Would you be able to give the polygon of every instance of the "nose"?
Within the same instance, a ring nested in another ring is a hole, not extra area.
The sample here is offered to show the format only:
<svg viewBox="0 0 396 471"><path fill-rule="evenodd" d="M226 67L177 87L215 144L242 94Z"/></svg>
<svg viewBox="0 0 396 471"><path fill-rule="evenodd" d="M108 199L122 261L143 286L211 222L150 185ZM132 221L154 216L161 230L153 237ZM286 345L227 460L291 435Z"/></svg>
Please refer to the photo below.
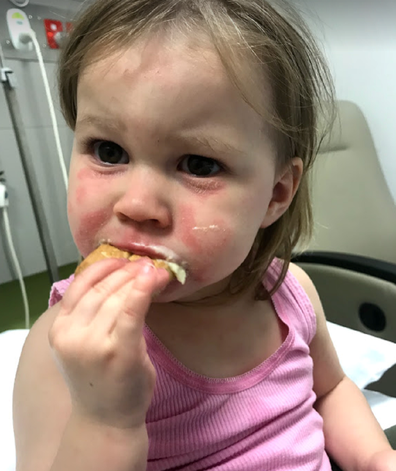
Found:
<svg viewBox="0 0 396 471"><path fill-rule="evenodd" d="M166 177L160 175L154 169L146 168L134 168L125 178L120 184L119 191L119 196L112 210L122 222L135 222L141 224L149 224L157 228L166 228L170 226L172 222L170 197L169 188L166 181Z"/></svg>

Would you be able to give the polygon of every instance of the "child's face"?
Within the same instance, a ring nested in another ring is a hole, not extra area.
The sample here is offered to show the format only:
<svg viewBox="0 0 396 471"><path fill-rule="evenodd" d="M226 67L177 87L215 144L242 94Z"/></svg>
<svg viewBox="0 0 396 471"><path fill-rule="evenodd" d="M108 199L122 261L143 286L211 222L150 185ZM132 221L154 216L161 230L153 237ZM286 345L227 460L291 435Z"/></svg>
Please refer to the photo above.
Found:
<svg viewBox="0 0 396 471"><path fill-rule="evenodd" d="M272 142L264 133L262 120L243 100L228 78L217 55L208 47L192 50L186 40L171 43L152 39L145 44L133 46L122 56L109 58L86 68L80 79L78 91L78 116L71 164L68 203L68 215L73 236L82 255L86 256L103 240L135 253L146 253L144 247L164 247L171 250L189 268L186 286L173 282L158 300L196 300L220 290L227 279L248 255L259 228L269 226L277 217L271 209L277 180Z"/></svg>

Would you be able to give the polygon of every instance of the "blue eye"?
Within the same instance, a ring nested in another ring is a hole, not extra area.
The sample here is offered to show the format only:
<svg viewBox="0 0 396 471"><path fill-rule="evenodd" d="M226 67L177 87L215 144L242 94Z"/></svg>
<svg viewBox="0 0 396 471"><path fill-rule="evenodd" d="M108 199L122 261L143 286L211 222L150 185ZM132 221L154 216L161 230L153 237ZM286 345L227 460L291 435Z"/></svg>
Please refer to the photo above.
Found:
<svg viewBox="0 0 396 471"><path fill-rule="evenodd" d="M98 141L93 144L93 151L96 157L102 162L110 165L125 164L129 163L129 158L126 152L122 148L121 146L110 141Z"/></svg>
<svg viewBox="0 0 396 471"><path fill-rule="evenodd" d="M189 155L184 158L180 166L182 171L189 173L197 177L205 177L217 175L222 169L219 163L218 163L213 159L196 155Z"/></svg>

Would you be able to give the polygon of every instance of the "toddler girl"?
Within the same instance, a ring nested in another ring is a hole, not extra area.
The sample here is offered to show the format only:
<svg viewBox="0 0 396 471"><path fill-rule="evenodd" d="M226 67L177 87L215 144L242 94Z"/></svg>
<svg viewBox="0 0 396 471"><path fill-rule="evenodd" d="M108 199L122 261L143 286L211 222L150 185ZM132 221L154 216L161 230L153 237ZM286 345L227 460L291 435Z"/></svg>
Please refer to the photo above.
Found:
<svg viewBox="0 0 396 471"><path fill-rule="evenodd" d="M304 271L290 264L292 249L311 234L312 222L307 178L320 142L317 133L319 109L331 108L332 91L325 65L303 22L288 8L283 14L266 0L97 0L80 16L61 55L59 74L60 97L65 119L75 134L68 197L68 218L76 245L84 258L103 242L143 258L132 262L112 258L94 263L82 273L54 285L49 308L32 328L21 358L15 387L14 408L18 471L249 470L330 470L330 454L345 471L395 469L396 457L360 391L344 375L328 333L324 314L316 291ZM171 279L166 270L153 268L152 259L166 259L186 268L186 284Z"/></svg>

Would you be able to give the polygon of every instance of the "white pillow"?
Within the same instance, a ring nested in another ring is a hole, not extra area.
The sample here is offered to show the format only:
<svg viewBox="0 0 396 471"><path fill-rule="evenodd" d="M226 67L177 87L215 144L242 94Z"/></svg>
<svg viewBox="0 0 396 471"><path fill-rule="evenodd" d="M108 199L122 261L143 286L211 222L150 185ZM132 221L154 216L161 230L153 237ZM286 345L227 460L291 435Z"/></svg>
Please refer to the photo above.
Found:
<svg viewBox="0 0 396 471"><path fill-rule="evenodd" d="M329 322L327 322L328 329L342 366L346 375L361 389L365 388L367 385L380 379L384 373L396 363L396 343L388 341Z"/></svg>
<svg viewBox="0 0 396 471"><path fill-rule="evenodd" d="M373 391L367 390L363 390L363 393L370 406L373 413L380 425L383 430L396 426L396 398L387 396L383 394Z"/></svg>

